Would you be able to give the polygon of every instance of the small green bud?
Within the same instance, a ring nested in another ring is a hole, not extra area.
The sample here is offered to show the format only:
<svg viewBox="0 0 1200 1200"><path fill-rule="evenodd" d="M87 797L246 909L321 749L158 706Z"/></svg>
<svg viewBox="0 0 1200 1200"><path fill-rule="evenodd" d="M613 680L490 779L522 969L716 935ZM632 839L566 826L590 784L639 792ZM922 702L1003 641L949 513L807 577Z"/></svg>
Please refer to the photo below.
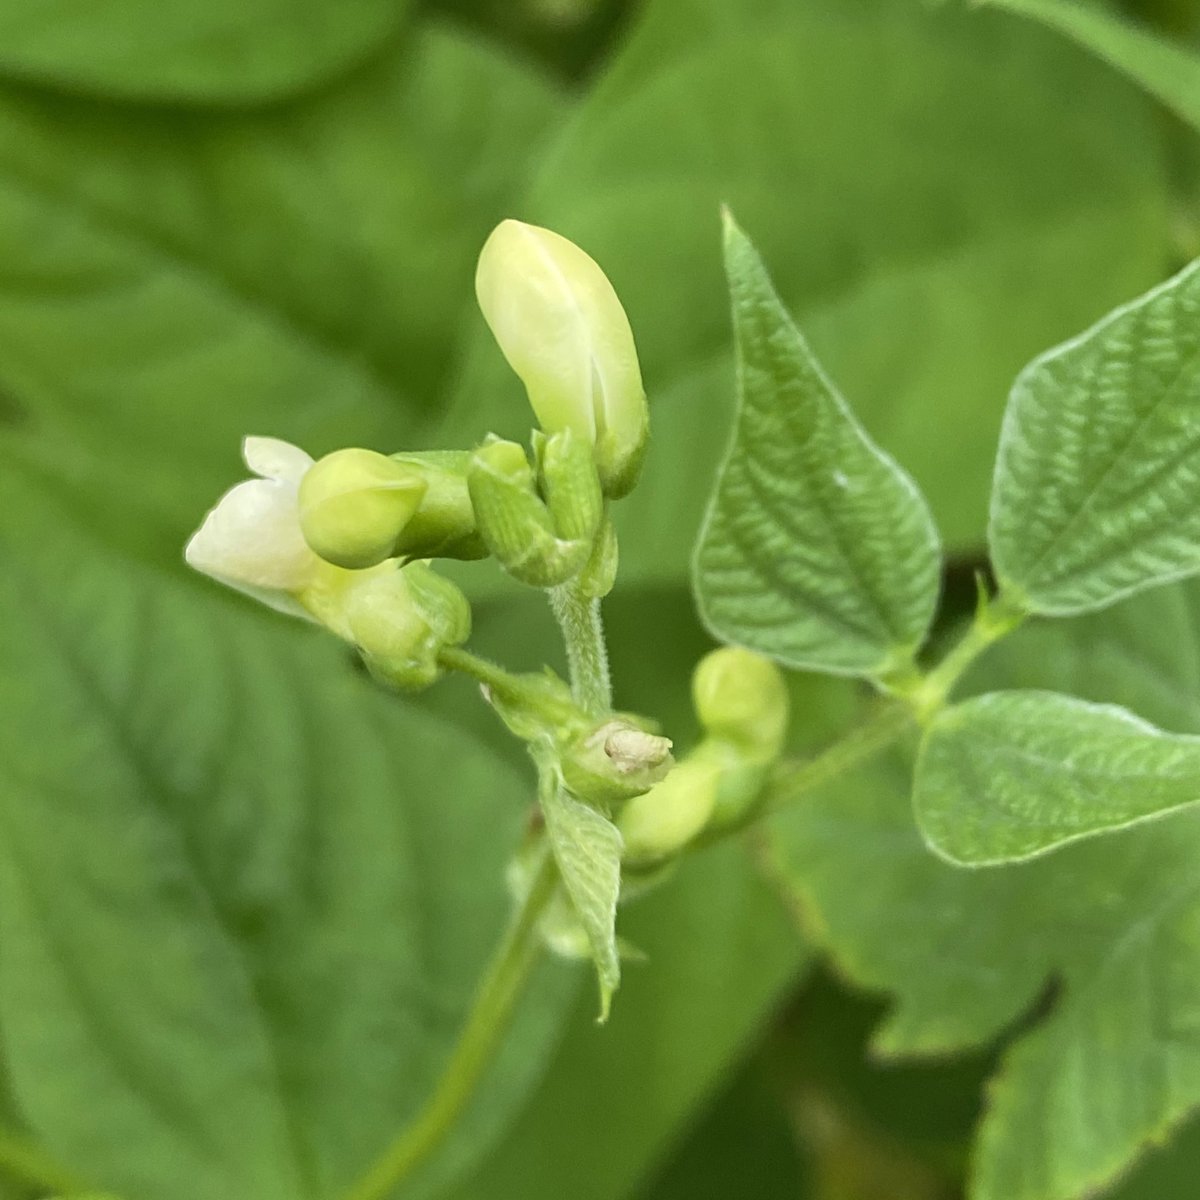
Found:
<svg viewBox="0 0 1200 1200"><path fill-rule="evenodd" d="M789 715L788 693L782 674L771 660L741 647L724 647L713 651L702 659L693 673L692 688L694 706L700 722L711 736L727 740L757 761L768 761L778 756L784 743Z"/></svg>
<svg viewBox="0 0 1200 1200"><path fill-rule="evenodd" d="M758 802L769 779L771 768L767 762L751 762L741 757L731 743L717 741L705 743L714 756L727 755L727 762L722 772L715 804L708 825L709 829L719 829L741 820L750 808Z"/></svg>
<svg viewBox="0 0 1200 1200"><path fill-rule="evenodd" d="M665 778L673 763L670 740L647 731L628 719L618 717L606 721L573 739L562 749L560 762L564 781L568 789L581 800L603 807L640 795Z"/></svg>
<svg viewBox="0 0 1200 1200"><path fill-rule="evenodd" d="M371 567L393 556L397 538L419 508L428 485L412 467L373 451L354 448L335 451L315 463L304 475L299 488L300 525L305 541L319 557L342 568L359 569Z"/></svg>
<svg viewBox="0 0 1200 1200"><path fill-rule="evenodd" d="M703 830L708 823L716 803L723 767L720 754L709 752L702 746L681 762L660 782L644 794L630 800L617 816L616 823L624 842L623 861L637 868L646 867L674 855Z"/></svg>
<svg viewBox="0 0 1200 1200"><path fill-rule="evenodd" d="M471 613L469 604L459 588L423 563L417 562L372 576L350 590L346 603L346 623L351 638L358 647L374 676L404 690L418 690L432 684L442 672L437 660L441 648L461 644L470 634Z"/></svg>
<svg viewBox="0 0 1200 1200"><path fill-rule="evenodd" d="M627 493L636 482L648 435L648 413L633 336L624 310L604 272L581 248L554 232L514 220L505 220L492 232L481 253L476 274L476 289L480 308L507 361L524 384L538 421L548 434L570 428L592 450L605 494L615 499Z"/></svg>
<svg viewBox="0 0 1200 1200"><path fill-rule="evenodd" d="M490 437L474 454L468 474L468 483L481 537L491 553L508 573L523 583L542 588L554 587L573 577L585 565L591 550L591 541L559 536L553 515L537 492L533 472L523 449L518 444ZM572 499L560 491L560 505L569 509Z"/></svg>

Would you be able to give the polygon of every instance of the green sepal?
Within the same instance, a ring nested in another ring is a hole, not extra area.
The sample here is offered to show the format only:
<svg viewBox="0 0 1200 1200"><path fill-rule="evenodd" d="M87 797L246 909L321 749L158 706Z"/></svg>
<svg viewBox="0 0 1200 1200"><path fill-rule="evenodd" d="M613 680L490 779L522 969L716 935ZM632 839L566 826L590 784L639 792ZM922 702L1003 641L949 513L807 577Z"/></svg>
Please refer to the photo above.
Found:
<svg viewBox="0 0 1200 1200"><path fill-rule="evenodd" d="M566 541L593 543L604 515L604 499L590 446L582 439L567 429L549 436L536 429L531 438L541 488L556 536Z"/></svg>
<svg viewBox="0 0 1200 1200"><path fill-rule="evenodd" d="M578 737L588 726L588 722L575 703L568 685L547 667L543 672L512 676L512 685L504 689L490 688L487 693L489 701L506 726L514 736L528 743L552 744L556 738Z"/></svg>
<svg viewBox="0 0 1200 1200"><path fill-rule="evenodd" d="M522 583L541 588L556 587L576 575L586 563L591 551L591 539L572 539L559 536L553 516L536 489L533 471L520 445L490 437L473 455L468 472L468 484L480 534L488 549L506 571ZM570 508L574 498L560 489L559 503Z"/></svg>
<svg viewBox="0 0 1200 1200"><path fill-rule="evenodd" d="M479 533L467 481L472 452L463 450L446 451L400 452L390 455L393 460L409 465L426 484L426 491L419 507L402 531L394 547L393 554L411 559L437 557L471 561L488 556L487 547Z"/></svg>
<svg viewBox="0 0 1200 1200"><path fill-rule="evenodd" d="M596 535L590 555L574 583L583 597L593 600L601 600L611 592L615 583L619 562L619 549L615 527L610 517L606 513Z"/></svg>
<svg viewBox="0 0 1200 1200"><path fill-rule="evenodd" d="M347 622L351 635L372 675L387 684L406 691L423 689L437 680L442 672L437 657L443 648L460 644L468 639L471 628L471 607L459 588L423 563L412 563L364 581L350 592L347 602Z"/></svg>
<svg viewBox="0 0 1200 1200"><path fill-rule="evenodd" d="M652 731L645 723L633 717L614 716L560 743L559 759L565 785L578 799L603 809L641 795L664 779L672 768L671 741Z"/></svg>

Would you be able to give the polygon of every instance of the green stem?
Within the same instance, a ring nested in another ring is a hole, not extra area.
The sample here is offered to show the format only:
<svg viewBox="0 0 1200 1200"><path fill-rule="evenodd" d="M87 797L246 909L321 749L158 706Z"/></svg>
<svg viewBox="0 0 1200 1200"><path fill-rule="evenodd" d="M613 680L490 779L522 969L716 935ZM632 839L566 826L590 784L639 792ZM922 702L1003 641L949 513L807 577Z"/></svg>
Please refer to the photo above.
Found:
<svg viewBox="0 0 1200 1200"><path fill-rule="evenodd" d="M575 580L550 590L551 607L561 629L566 649L571 687L576 702L588 716L599 717L610 711L612 703L611 682L599 600L584 594Z"/></svg>
<svg viewBox="0 0 1200 1200"><path fill-rule="evenodd" d="M876 706L867 719L810 759L800 761L792 760L780 763L754 804L729 823L707 830L689 844L689 849L698 849L738 833L868 761L897 741L914 724L914 715L909 705L896 701L887 701Z"/></svg>
<svg viewBox="0 0 1200 1200"><path fill-rule="evenodd" d="M521 681L510 672L496 664L460 647L443 647L438 653L438 662L443 668L456 671L466 675L502 696L517 697L522 690Z"/></svg>
<svg viewBox="0 0 1200 1200"><path fill-rule="evenodd" d="M878 705L864 722L808 760L781 764L750 816L752 820L776 812L865 763L895 743L913 725L913 713L906 704L887 702Z"/></svg>
<svg viewBox="0 0 1200 1200"><path fill-rule="evenodd" d="M557 885L557 872L551 856L545 851L533 882L481 981L469 1016L434 1093L415 1121L401 1133L360 1182L347 1195L346 1200L383 1200L439 1147L467 1106L510 1021L515 1005L530 975L540 949L536 926Z"/></svg>
<svg viewBox="0 0 1200 1200"><path fill-rule="evenodd" d="M981 600L972 623L963 636L934 668L911 686L900 690L900 694L910 703L918 719L924 724L943 706L954 687L969 668L987 649L1019 626L1026 616L1024 611L1001 595L991 600Z"/></svg>

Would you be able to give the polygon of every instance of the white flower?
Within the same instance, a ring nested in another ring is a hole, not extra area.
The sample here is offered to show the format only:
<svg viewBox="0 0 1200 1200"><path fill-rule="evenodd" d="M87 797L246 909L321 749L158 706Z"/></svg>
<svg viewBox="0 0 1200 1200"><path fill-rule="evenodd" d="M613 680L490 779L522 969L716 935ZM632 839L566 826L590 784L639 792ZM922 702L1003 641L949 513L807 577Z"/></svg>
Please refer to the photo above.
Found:
<svg viewBox="0 0 1200 1200"><path fill-rule="evenodd" d="M321 561L304 540L299 517L299 485L314 460L304 451L279 439L247 436L242 448L244 462L258 478L241 482L224 494L186 545L185 558L190 566L285 613L310 617L297 598L312 587L321 572Z"/></svg>

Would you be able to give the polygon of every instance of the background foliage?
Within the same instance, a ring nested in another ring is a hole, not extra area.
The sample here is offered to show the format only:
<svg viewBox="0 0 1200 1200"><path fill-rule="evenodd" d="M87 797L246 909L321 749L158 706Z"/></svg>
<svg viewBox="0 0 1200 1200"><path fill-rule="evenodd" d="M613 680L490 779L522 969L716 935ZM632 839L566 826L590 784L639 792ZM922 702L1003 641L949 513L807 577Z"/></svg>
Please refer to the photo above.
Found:
<svg viewBox="0 0 1200 1200"><path fill-rule="evenodd" d="M420 448L525 434L530 417L472 307L472 262L490 226L507 214L553 226L599 259L628 307L643 360L655 431L645 481L621 509L622 578L607 607L620 705L654 714L687 744L686 672L706 643L688 597L688 560L729 424L733 385L717 208L728 202L762 251L785 303L877 443L914 474L952 555L941 628L967 607L962 583L982 554L995 437L1010 380L1028 359L1155 283L1200 249L1194 102L1200 8L1185 0L1088 7L1009 0L989 12L895 0L419 0L3 1L0 13L0 1093L16 1200L39 1143L78 1180L135 1200L322 1199L346 1187L428 1092L503 916L503 865L519 836L531 785L523 761L463 684L403 702L378 694L337 649L185 574L180 547L202 512L235 477L244 432L284 436L317 453L345 444ZM1001 872L962 873L933 857L916 832L900 767L885 761L781 822L770 840L695 854L663 888L622 913L622 933L650 958L629 970L609 1027L596 1031L592 994L566 966L546 965L465 1124L404 1196L469 1200L758 1198L1069 1200L1100 1189L1123 1200L1193 1200L1200 1136L1179 1124L1200 1098L1194 812ZM1200 733L1200 612L1195 585L1173 585L1071 624L1029 627L980 668L978 686L1050 687L1129 706L1173 733ZM547 616L490 572L464 568L482 647L521 667L557 660ZM859 708L855 686L796 680L796 742L816 746ZM1146 1141L1170 1142L1119 1179Z"/></svg>

